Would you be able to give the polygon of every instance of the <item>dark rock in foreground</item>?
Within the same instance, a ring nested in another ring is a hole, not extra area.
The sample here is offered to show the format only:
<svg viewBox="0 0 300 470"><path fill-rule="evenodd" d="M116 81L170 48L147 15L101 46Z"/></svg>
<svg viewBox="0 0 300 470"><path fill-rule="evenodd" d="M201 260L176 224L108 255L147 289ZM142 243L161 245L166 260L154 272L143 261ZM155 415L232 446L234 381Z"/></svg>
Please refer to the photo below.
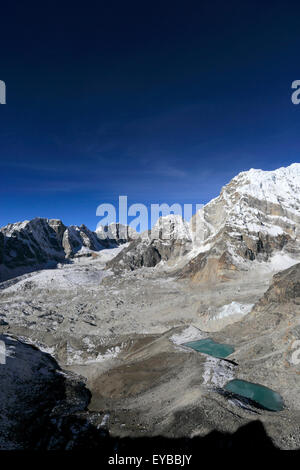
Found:
<svg viewBox="0 0 300 470"><path fill-rule="evenodd" d="M57 450L98 448L107 432L102 429L98 430L92 422L95 417L86 412L91 395L81 378L73 374L63 372L55 360L48 354L41 351L36 347L22 342L12 336L0 335L1 349L0 379L1 383L0 396L0 450Z"/></svg>

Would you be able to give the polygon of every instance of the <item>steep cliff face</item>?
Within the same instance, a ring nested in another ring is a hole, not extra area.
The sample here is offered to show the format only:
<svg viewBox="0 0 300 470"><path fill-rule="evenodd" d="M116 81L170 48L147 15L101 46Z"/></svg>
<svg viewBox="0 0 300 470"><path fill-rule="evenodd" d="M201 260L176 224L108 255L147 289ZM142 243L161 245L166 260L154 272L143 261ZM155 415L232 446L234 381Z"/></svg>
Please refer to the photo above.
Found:
<svg viewBox="0 0 300 470"><path fill-rule="evenodd" d="M36 218L30 221L26 221L21 223L11 224L1 228L0 232L2 236L2 263L1 270L3 276L5 267L7 270L28 266L26 267L39 266L51 261L54 263L64 260L65 255L63 248L61 244L62 239L62 235L66 228L61 221Z"/></svg>
<svg viewBox="0 0 300 470"><path fill-rule="evenodd" d="M220 195L211 201L193 216L190 222L186 223L178 216L163 217L157 223L161 225L169 225L171 236L165 240L160 235L160 231L153 227L151 241L145 239L143 234L115 259L110 262L110 267L117 271L124 269L134 269L141 266L154 266L162 261L177 260L173 265L181 277L187 277L199 281L208 281L216 278L227 280L241 270L248 270L254 261L262 263L270 260L277 252L296 259L300 257L300 164L293 165L273 171L251 170L241 173L231 180L229 184L222 188Z"/></svg>
<svg viewBox="0 0 300 470"><path fill-rule="evenodd" d="M220 196L209 203L192 218L190 226L195 244L201 243L201 253L192 259L183 269L182 276L198 279L208 279L213 275L226 279L232 271L248 269L252 261L256 260L260 262L268 261L276 251L300 257L300 164L294 164L289 167L267 172L260 170L251 170L239 174L227 185L222 190Z"/></svg>
<svg viewBox="0 0 300 470"><path fill-rule="evenodd" d="M71 226L66 229L63 235L62 244L66 257L71 257L73 256L82 250L87 249L91 251L98 251L102 249L108 245L103 241L99 240L96 233L89 230L84 224L79 227L75 226Z"/></svg>
<svg viewBox="0 0 300 470"><path fill-rule="evenodd" d="M96 232L92 232L85 225L66 227L60 220L54 219L36 218L30 221L19 222L14 224L10 224L0 229L0 282L23 273L32 271L46 267L54 266L58 263L77 256L87 255L105 248L113 248L118 246L124 240L116 239L103 239L99 238Z"/></svg>
<svg viewBox="0 0 300 470"><path fill-rule="evenodd" d="M115 242L119 244L125 243L134 239L137 237L137 233L130 226L117 223L112 223L106 226L101 226L97 227L96 232L98 238L102 241Z"/></svg>

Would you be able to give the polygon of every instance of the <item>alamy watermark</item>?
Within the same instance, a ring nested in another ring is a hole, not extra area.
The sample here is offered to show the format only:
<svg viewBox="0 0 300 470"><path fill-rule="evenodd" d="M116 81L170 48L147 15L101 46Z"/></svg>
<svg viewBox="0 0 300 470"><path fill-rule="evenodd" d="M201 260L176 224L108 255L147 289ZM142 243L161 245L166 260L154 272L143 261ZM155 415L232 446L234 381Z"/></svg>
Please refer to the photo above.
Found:
<svg viewBox="0 0 300 470"><path fill-rule="evenodd" d="M5 365L6 363L6 347L5 342L1 340L0 343L0 365Z"/></svg>
<svg viewBox="0 0 300 470"><path fill-rule="evenodd" d="M6 104L6 85L4 81L0 80L0 104Z"/></svg>
<svg viewBox="0 0 300 470"><path fill-rule="evenodd" d="M158 204L150 204L150 209L144 203L137 203L131 204L128 208L128 200L127 196L119 196L118 205L118 209L112 204L108 203L104 203L98 206L95 215L103 217L97 225L97 234L99 238L108 238L110 228L111 224L119 224L119 238L138 238L142 233L145 238L166 240L171 238L180 239L185 239L189 236L185 225L197 212L197 216L193 220L193 230L196 231L196 225L201 225L201 209L205 206L202 204L183 204L175 203L171 205L166 203ZM199 236L205 232L200 230ZM134 218L128 223L129 218Z"/></svg>
<svg viewBox="0 0 300 470"><path fill-rule="evenodd" d="M299 105L300 103L300 80L294 80L292 84L292 89L295 90L292 94L291 99L292 103L295 105Z"/></svg>

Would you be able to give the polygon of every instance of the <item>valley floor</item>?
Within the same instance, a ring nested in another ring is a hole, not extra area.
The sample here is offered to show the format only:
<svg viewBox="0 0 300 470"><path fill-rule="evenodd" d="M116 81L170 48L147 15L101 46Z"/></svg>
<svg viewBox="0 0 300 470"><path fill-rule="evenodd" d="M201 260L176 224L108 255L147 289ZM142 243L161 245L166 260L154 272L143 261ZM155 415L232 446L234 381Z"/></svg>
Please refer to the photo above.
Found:
<svg viewBox="0 0 300 470"><path fill-rule="evenodd" d="M113 436L150 436L163 434L170 437L203 436L214 430L233 433L241 426L258 419L262 421L274 443L281 448L300 448L300 402L297 396L298 387L297 376L286 374L282 366L270 363L264 368L264 357L274 357L283 346L267 346L276 338L269 336L264 343L264 333L257 331L256 341L251 324L247 325L250 311L263 295L270 284L273 272L266 269L240 273L238 278L226 283L194 284L171 275L157 268L146 268L116 276L105 270L105 264L115 250L103 250L98 257L78 259L75 263L25 275L0 285L0 327L2 333L12 334L31 342L52 355L63 369L75 372L85 378L92 395L89 410L99 413L99 425L107 426ZM277 414L242 405L235 399L228 399L220 392L226 381L238 376L278 388L289 407ZM180 346L185 341L209 336L236 346L236 351L229 358L232 362L207 356ZM257 353L249 367L250 348ZM282 323L282 332L288 327Z"/></svg>

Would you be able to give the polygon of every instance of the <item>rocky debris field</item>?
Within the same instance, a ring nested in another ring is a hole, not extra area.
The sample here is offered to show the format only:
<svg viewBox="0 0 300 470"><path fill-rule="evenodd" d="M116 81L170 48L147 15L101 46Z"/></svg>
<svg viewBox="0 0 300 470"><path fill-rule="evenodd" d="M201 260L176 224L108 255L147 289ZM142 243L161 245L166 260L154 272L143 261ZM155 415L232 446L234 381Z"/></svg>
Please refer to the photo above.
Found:
<svg viewBox="0 0 300 470"><path fill-rule="evenodd" d="M170 275L159 268L145 268L116 276L104 268L110 250L104 250L97 259L85 258L73 264L28 274L0 284L0 326L3 331L10 331L28 337L41 344L64 364L80 364L89 361L101 362L118 354L122 349L127 348L135 335L159 334L175 326L192 324L207 331L214 331L242 317L252 304L259 299L268 286L270 273L242 278L231 283L219 283L202 286L194 285ZM249 293L249 277L251 277L251 293Z"/></svg>
<svg viewBox="0 0 300 470"><path fill-rule="evenodd" d="M2 333L12 334L39 347L47 357L53 356L61 368L85 378L87 387L91 394L88 410L94 416L104 417L111 436L118 438L162 435L171 438L187 436L203 437L216 430L222 433L234 433L241 427L259 419L274 445L283 448L300 448L299 382L297 366L286 365L290 358L292 340L297 339L299 311L298 287L299 265L275 276L272 284L271 273L247 277L226 283L195 285L179 280L156 268L138 270L115 277L105 270L103 260L87 259L55 270L47 270L23 276L16 282L2 286L0 308ZM287 408L277 413L242 405L234 396L230 399L221 393L225 383L233 378L239 378L263 384L279 392L284 399ZM235 352L226 359L217 359L184 347L181 343L209 336L217 341L234 345ZM242 318L236 318L236 305L254 305L250 312L242 313ZM224 328L224 317L215 317L224 311L224 304L231 313L227 314Z"/></svg>

